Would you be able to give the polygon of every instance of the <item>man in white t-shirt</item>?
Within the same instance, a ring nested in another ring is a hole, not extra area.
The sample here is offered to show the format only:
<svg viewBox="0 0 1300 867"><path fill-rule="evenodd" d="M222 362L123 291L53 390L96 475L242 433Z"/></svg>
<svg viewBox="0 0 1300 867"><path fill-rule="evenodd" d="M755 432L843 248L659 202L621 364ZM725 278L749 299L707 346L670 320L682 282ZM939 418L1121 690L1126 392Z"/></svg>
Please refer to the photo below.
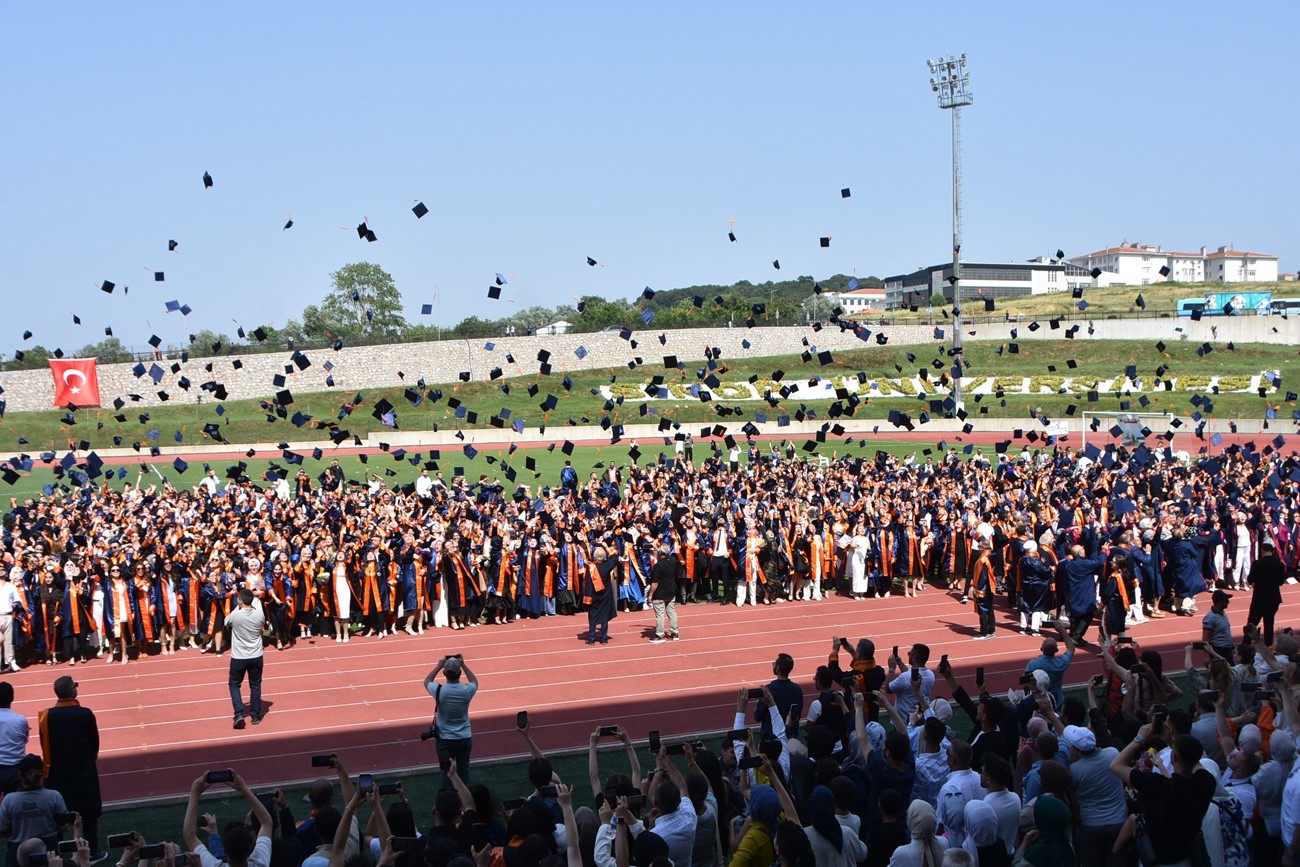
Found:
<svg viewBox="0 0 1300 867"><path fill-rule="evenodd" d="M265 806L254 794L240 776L230 771L211 771L196 779L192 785L183 825L183 837L188 850L196 854L202 867L269 867L271 848L272 818ZM209 782L209 777L215 775L230 775L224 782L244 797L258 822L259 828L256 838L244 824L233 825L222 834L222 843L226 861L216 858L198 838L199 799L202 793L218 781Z"/></svg>
<svg viewBox="0 0 1300 867"><path fill-rule="evenodd" d="M260 724L262 719L261 688L263 669L263 645L262 632L267 620L261 606L256 604L252 589L245 587L239 591L239 605L226 617L226 624L231 630L231 656L229 674L229 687L234 713L233 728L244 729L245 707L241 695L244 676L248 677L250 689L249 715L254 725Z"/></svg>
<svg viewBox="0 0 1300 867"><path fill-rule="evenodd" d="M907 718L918 709L919 704L917 696L918 688L921 695L928 701L931 697L935 681L935 674L925 667L928 661L930 650L927 645L918 643L913 645L908 654L908 666L904 667L902 661L895 656L890 661L891 672L897 667L902 671L887 684L886 691L896 696L895 706L901 716Z"/></svg>

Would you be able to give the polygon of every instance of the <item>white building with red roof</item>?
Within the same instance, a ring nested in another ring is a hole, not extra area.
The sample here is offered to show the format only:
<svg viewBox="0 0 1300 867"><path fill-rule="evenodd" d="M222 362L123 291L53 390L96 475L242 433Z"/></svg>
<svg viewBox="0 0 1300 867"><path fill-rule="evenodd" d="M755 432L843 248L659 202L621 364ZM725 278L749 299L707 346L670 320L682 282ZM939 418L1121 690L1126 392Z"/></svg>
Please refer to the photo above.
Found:
<svg viewBox="0 0 1300 867"><path fill-rule="evenodd" d="M1204 246L1197 252L1166 250L1162 246L1122 243L1121 245L1070 258L1066 261L1088 271L1097 268L1108 275L1110 285L1147 285L1167 281L1190 282L1276 282L1278 278L1278 256L1266 253L1238 250L1223 245L1211 253Z"/></svg>

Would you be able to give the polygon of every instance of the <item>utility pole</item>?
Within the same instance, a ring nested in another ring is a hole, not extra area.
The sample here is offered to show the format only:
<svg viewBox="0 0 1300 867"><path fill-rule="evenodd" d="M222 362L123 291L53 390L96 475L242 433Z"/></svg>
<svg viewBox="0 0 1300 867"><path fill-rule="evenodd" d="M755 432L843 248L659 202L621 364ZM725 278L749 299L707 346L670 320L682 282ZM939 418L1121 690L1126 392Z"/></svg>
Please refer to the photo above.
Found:
<svg viewBox="0 0 1300 867"><path fill-rule="evenodd" d="M952 184L953 188L952 225L952 273L949 279L953 294L953 335L952 396L955 404L954 415L962 410L961 378L964 368L962 361L962 320L960 272L961 226L960 188L961 184L960 140L960 108L973 104L973 94L968 88L967 58L963 52L958 58L951 55L928 61L931 90L937 94L940 109L951 110Z"/></svg>

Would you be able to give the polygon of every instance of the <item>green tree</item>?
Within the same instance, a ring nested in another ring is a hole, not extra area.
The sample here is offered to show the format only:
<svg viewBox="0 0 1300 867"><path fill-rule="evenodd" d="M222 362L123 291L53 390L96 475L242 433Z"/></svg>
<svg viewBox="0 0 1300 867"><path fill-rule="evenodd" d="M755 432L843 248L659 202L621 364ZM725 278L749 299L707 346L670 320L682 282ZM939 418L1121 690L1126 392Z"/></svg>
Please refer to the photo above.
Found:
<svg viewBox="0 0 1300 867"><path fill-rule="evenodd" d="M402 312L403 302L392 276L373 263L362 262L346 265L331 275L332 287L319 308L326 321L338 328L333 335L351 340L399 336L408 325ZM303 321L306 328L308 316L304 309Z"/></svg>
<svg viewBox="0 0 1300 867"><path fill-rule="evenodd" d="M94 358L103 363L111 363L129 361L132 357L130 352L116 336L110 336L97 343L88 344L77 350L76 357L83 358Z"/></svg>
<svg viewBox="0 0 1300 867"><path fill-rule="evenodd" d="M460 322L450 331L458 337L469 338L491 336L501 334L504 329L497 321L485 320L475 316L470 316Z"/></svg>
<svg viewBox="0 0 1300 867"><path fill-rule="evenodd" d="M223 333L218 333L209 329L202 329L194 334L188 350L196 357L203 357L224 354L229 351L234 341L231 337Z"/></svg>
<svg viewBox="0 0 1300 867"><path fill-rule="evenodd" d="M944 295L941 291L935 291L930 298L930 304L933 306L945 306L948 302Z"/></svg>

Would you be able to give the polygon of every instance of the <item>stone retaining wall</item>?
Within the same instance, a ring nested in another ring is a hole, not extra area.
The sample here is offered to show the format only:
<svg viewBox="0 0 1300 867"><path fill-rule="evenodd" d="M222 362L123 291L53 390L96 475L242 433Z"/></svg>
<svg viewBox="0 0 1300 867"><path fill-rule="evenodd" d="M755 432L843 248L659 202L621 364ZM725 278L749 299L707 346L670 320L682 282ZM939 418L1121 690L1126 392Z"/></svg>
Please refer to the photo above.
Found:
<svg viewBox="0 0 1300 867"><path fill-rule="evenodd" d="M696 362L703 358L705 346L719 347L723 360L796 354L808 349L837 351L878 346L832 326L817 331L805 326L721 328L634 332L635 347L615 333L485 338L305 351L311 365L299 372L288 352L158 362L164 374L156 386L150 376L136 377L133 363L99 365L101 403L109 407L115 397L137 394L143 398L132 406L156 406L165 402L157 393L166 392L170 403L216 402L211 393L199 389L208 380L223 384L231 399L269 398L282 388L302 393L330 390L325 378L332 375L336 391L345 392L406 385L413 386L422 378L429 384L455 382L463 371L476 381L488 380L495 368L505 377L537 373L539 351L547 350L556 375L566 371L604 369L627 373L629 363L640 356L646 366L645 373L662 370L663 356L674 355L683 361ZM1075 340L1126 339L1225 343L1229 341L1295 345L1300 342L1300 317L1257 317L1208 318L1195 322L1185 318L1097 320L1091 336L1086 322L1079 322ZM0 372L7 411L47 410L53 407L53 384L49 369ZM1028 321L980 325L966 330L966 340L1009 340L1015 328L1017 340L1062 339L1070 322L1053 331L1044 319L1036 332L1028 331ZM884 329L893 345L936 344L933 325L895 325ZM951 322L939 321L946 339L951 340ZM183 376L191 382L188 391L178 384ZM276 375L284 376L284 386L273 384Z"/></svg>

